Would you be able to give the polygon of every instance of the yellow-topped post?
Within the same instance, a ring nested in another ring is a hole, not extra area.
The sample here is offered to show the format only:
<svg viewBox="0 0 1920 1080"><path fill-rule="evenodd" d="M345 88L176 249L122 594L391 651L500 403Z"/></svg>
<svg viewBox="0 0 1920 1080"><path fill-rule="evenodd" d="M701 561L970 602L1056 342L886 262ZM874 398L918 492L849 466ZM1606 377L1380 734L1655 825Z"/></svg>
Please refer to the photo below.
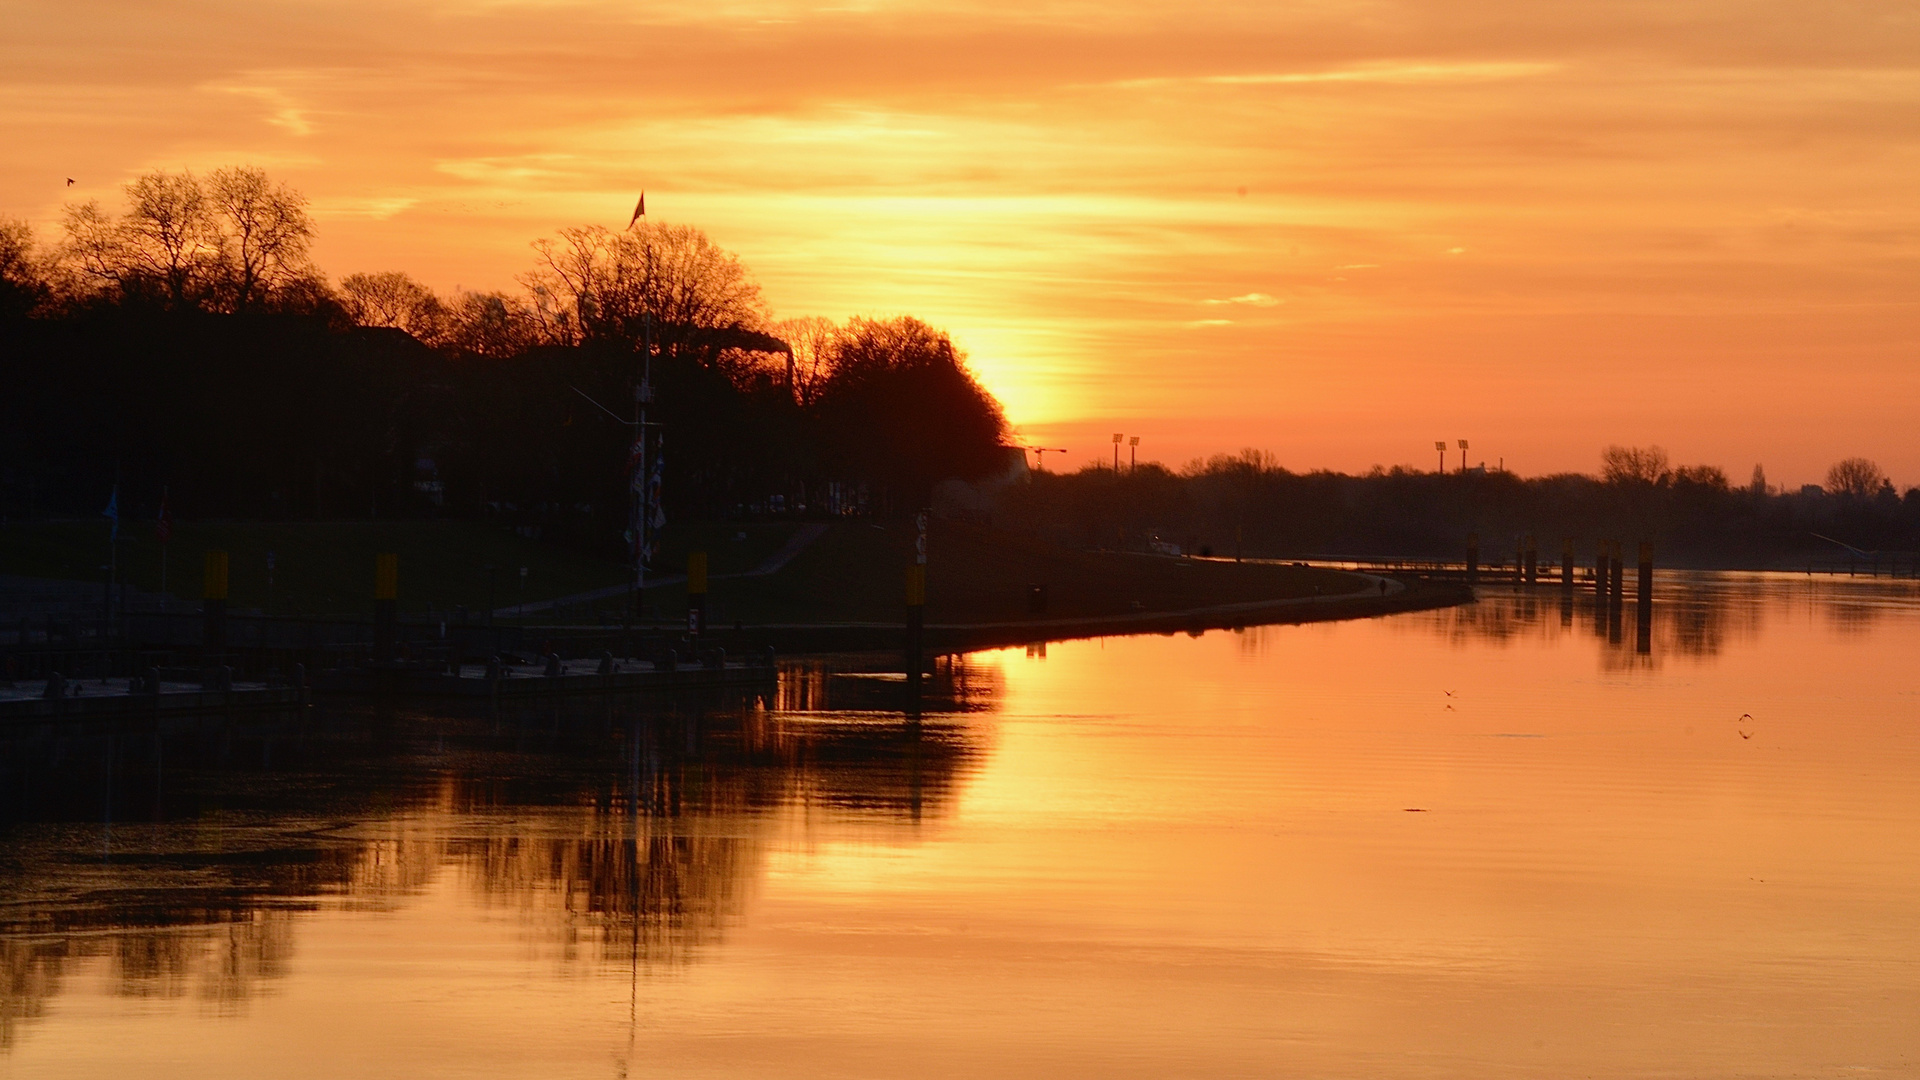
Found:
<svg viewBox="0 0 1920 1080"><path fill-rule="evenodd" d="M397 555L393 553L380 553L376 555L374 581L375 625L375 645L377 660L386 661L394 659L397 597Z"/></svg>
<svg viewBox="0 0 1920 1080"><path fill-rule="evenodd" d="M204 559L203 580L204 646L208 649L217 650L223 647L229 584L229 556L225 550L207 550Z"/></svg>
<svg viewBox="0 0 1920 1080"><path fill-rule="evenodd" d="M693 551L688 554L687 568L688 630L690 635L698 637L704 628L708 588L708 577L707 554L702 551Z"/></svg>

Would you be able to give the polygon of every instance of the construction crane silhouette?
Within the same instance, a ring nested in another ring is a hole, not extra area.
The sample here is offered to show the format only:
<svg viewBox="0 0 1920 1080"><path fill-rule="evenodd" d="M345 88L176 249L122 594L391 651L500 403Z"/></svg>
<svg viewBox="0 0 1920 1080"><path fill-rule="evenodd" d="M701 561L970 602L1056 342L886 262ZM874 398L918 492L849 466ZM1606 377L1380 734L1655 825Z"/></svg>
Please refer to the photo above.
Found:
<svg viewBox="0 0 1920 1080"><path fill-rule="evenodd" d="M1036 456L1036 471L1044 471L1044 454L1049 452L1058 453L1065 453L1065 448L1048 448L1037 446L1026 446L1022 448L1034 452Z"/></svg>

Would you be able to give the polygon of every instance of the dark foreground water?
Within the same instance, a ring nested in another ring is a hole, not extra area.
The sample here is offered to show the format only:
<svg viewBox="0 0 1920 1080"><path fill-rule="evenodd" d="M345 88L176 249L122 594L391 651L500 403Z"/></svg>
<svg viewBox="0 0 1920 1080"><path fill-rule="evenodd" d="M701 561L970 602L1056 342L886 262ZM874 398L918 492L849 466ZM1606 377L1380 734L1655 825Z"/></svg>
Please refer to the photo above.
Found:
<svg viewBox="0 0 1920 1080"><path fill-rule="evenodd" d="M1620 632L1552 592L1364 622L1076 643L976 655L953 667L940 710L906 725L885 679L791 671L772 701L685 702L650 715L602 703L498 717L352 711L0 740L0 1077L587 1077L1912 1076L1920 1073L1920 599L1912 583L1704 575L1666 579L1644 652L1630 610Z"/></svg>

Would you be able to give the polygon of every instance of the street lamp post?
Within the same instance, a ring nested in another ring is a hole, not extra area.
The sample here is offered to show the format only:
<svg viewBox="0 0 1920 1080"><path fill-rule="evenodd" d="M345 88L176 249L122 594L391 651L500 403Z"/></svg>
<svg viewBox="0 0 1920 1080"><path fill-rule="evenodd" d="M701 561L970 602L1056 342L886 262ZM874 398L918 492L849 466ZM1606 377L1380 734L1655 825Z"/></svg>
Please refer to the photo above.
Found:
<svg viewBox="0 0 1920 1080"><path fill-rule="evenodd" d="M1131 436L1128 441L1129 449L1129 473L1133 472L1137 464L1137 448L1140 442L1140 436Z"/></svg>
<svg viewBox="0 0 1920 1080"><path fill-rule="evenodd" d="M1468 440L1464 439L1458 439L1458 447L1461 452L1461 463L1460 470L1463 474L1466 470L1466 452L1469 445Z"/></svg>
<svg viewBox="0 0 1920 1080"><path fill-rule="evenodd" d="M1111 436L1113 447L1113 468L1116 475L1118 475L1118 458L1120 445L1125 437L1122 433L1115 433Z"/></svg>
<svg viewBox="0 0 1920 1080"><path fill-rule="evenodd" d="M1443 440L1437 440L1434 445L1439 456L1438 461L1438 474L1444 475L1444 469L1445 455L1448 448L1447 443Z"/></svg>

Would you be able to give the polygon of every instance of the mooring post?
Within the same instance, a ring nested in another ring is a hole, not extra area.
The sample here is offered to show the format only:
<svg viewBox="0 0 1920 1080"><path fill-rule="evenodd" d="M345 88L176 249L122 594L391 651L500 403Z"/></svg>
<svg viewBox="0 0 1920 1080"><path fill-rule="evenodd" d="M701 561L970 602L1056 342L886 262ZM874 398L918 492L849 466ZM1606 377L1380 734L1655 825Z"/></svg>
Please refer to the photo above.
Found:
<svg viewBox="0 0 1920 1080"><path fill-rule="evenodd" d="M1609 566L1608 543L1603 539L1596 541L1596 550L1592 581L1596 599L1601 608L1605 608L1608 588Z"/></svg>
<svg viewBox="0 0 1920 1080"><path fill-rule="evenodd" d="M1467 540L1467 553L1465 567L1466 579L1469 585L1476 584L1478 573L1479 551L1479 539L1477 533L1470 533Z"/></svg>
<svg viewBox="0 0 1920 1080"><path fill-rule="evenodd" d="M1563 592L1570 594L1574 586L1574 555L1575 543L1572 537L1563 538L1563 546L1561 564L1561 584Z"/></svg>
<svg viewBox="0 0 1920 1080"><path fill-rule="evenodd" d="M1622 606L1624 598L1623 583L1624 564L1623 557L1623 543L1615 539L1610 545L1611 596L1610 601L1611 606L1616 609Z"/></svg>
<svg viewBox="0 0 1920 1080"><path fill-rule="evenodd" d="M696 638L700 636L704 627L708 588L707 555L702 551L689 552L687 563L687 626L689 635Z"/></svg>
<svg viewBox="0 0 1920 1080"><path fill-rule="evenodd" d="M381 662L391 662L395 654L397 591L397 553L378 553L376 557L374 589L375 623L375 658Z"/></svg>
<svg viewBox="0 0 1920 1080"><path fill-rule="evenodd" d="M917 714L921 695L923 654L924 610L926 595L927 535L928 513L922 510L915 518L916 534L914 560L906 569L906 602L907 608L905 661L908 710Z"/></svg>
<svg viewBox="0 0 1920 1080"><path fill-rule="evenodd" d="M1650 655L1652 611L1653 564L1651 541L1642 541L1639 545L1636 621L1638 653Z"/></svg>
<svg viewBox="0 0 1920 1080"><path fill-rule="evenodd" d="M224 648L229 563L228 554L225 550L208 550L205 554L203 580L204 648L212 653Z"/></svg>
<svg viewBox="0 0 1920 1080"><path fill-rule="evenodd" d="M1528 584L1536 584L1538 579L1538 556L1537 539L1534 534L1526 534L1526 579Z"/></svg>

